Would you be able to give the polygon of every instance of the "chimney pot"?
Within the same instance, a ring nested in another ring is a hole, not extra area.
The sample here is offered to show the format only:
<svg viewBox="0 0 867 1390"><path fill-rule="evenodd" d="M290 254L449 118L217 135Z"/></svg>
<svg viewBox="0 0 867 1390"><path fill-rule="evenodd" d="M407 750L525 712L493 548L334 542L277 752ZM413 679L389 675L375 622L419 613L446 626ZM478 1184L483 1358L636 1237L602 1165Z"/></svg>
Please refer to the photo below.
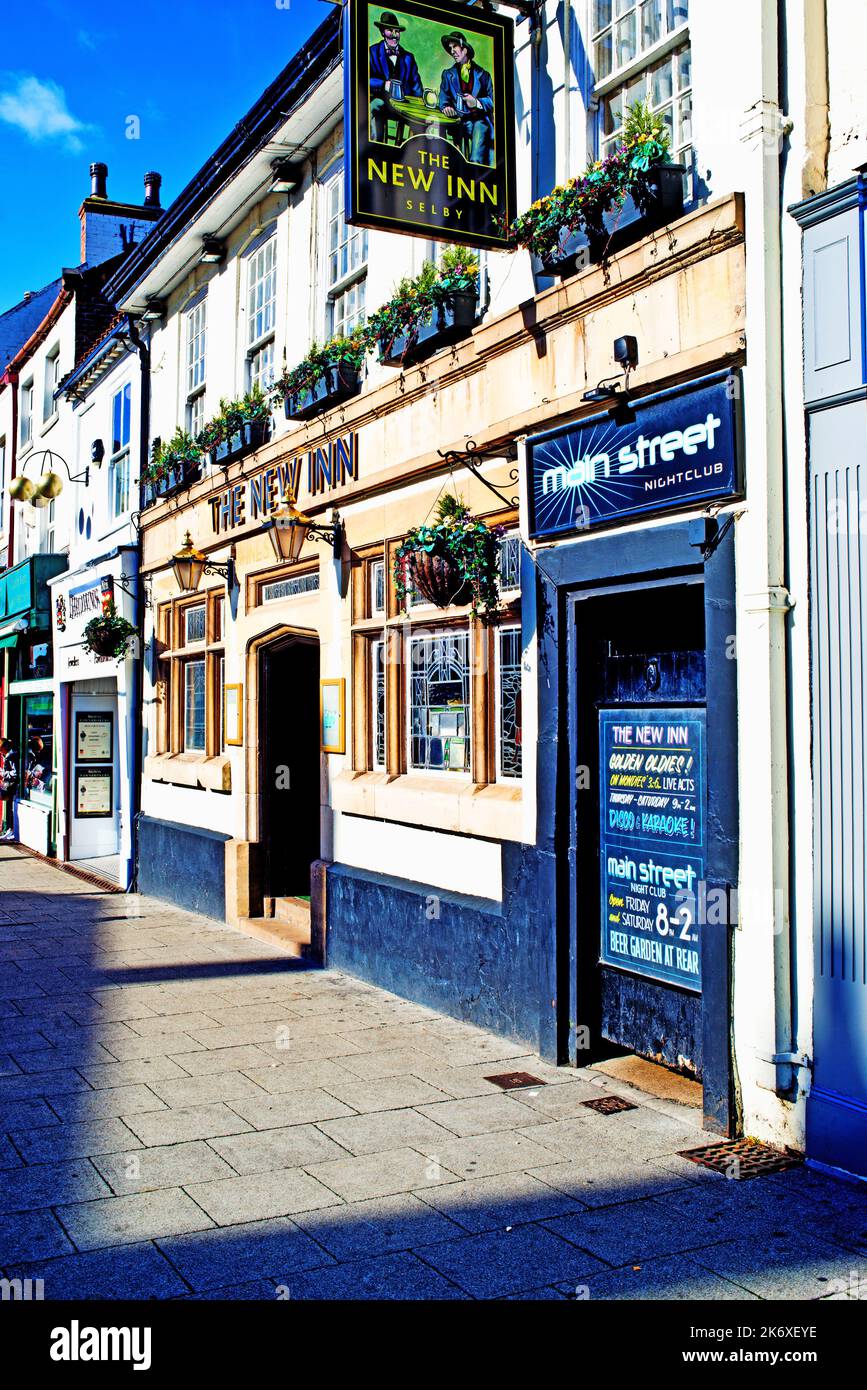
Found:
<svg viewBox="0 0 867 1390"><path fill-rule="evenodd" d="M160 191L162 180L161 174L154 171L146 173L144 177L145 191L144 206L160 208Z"/></svg>
<svg viewBox="0 0 867 1390"><path fill-rule="evenodd" d="M108 166L104 163L98 162L90 164L91 185L91 197L97 197L103 199L107 199L107 184Z"/></svg>

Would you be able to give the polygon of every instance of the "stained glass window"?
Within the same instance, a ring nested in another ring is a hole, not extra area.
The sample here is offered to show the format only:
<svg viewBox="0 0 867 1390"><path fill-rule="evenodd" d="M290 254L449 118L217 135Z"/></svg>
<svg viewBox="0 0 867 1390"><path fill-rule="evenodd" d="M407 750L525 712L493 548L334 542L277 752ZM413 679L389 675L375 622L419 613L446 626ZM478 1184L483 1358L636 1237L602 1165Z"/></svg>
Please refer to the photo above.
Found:
<svg viewBox="0 0 867 1390"><path fill-rule="evenodd" d="M410 766L415 769L468 773L470 769L470 682L469 635L467 631L454 631L411 637L409 643L409 720Z"/></svg>
<svg viewBox="0 0 867 1390"><path fill-rule="evenodd" d="M512 592L520 589L520 569L521 551L520 538L518 534L504 536L500 541L498 548L498 560L500 587L503 592Z"/></svg>
<svg viewBox="0 0 867 1390"><path fill-rule="evenodd" d="M184 747L186 751L205 751L205 661L201 659L185 663L184 670L185 702L184 737Z"/></svg>
<svg viewBox="0 0 867 1390"><path fill-rule="evenodd" d="M521 633L519 627L504 627L497 630L497 732L498 774L504 778L520 778L522 771L521 683Z"/></svg>
<svg viewBox="0 0 867 1390"><path fill-rule="evenodd" d="M384 770L386 765L385 758L385 683L384 642L379 640L372 643L371 658L371 678L373 753L373 770Z"/></svg>

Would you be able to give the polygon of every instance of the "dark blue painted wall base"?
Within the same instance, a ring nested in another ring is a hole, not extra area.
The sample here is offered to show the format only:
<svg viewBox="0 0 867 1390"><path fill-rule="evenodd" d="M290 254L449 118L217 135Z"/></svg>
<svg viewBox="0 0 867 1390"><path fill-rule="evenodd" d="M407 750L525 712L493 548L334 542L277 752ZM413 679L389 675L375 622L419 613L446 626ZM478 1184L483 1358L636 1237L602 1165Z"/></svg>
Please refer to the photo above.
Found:
<svg viewBox="0 0 867 1390"><path fill-rule="evenodd" d="M230 836L203 829L160 820L143 815L138 820L138 891L221 920L225 920L225 844Z"/></svg>
<svg viewBox="0 0 867 1390"><path fill-rule="evenodd" d="M413 1001L494 1032L555 1060L556 1044L552 951L553 858L527 846L503 845L503 903L468 897L338 864L327 869L327 963Z"/></svg>

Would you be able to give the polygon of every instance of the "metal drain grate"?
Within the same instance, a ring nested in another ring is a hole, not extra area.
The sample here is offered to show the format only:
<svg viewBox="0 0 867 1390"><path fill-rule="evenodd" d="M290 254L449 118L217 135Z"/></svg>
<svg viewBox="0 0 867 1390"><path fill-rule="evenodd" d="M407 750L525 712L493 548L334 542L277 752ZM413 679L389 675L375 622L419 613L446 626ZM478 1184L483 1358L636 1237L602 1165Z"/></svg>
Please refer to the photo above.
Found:
<svg viewBox="0 0 867 1390"><path fill-rule="evenodd" d="M621 1097L614 1095L607 1095L598 1098L579 1102L584 1106L604 1115L610 1115L638 1108L637 1106Z"/></svg>
<svg viewBox="0 0 867 1390"><path fill-rule="evenodd" d="M724 1141L685 1151L679 1151L679 1155L697 1164L725 1174L736 1180L745 1180L753 1177L785 1171L800 1166L803 1161L801 1157L780 1151L757 1141L743 1139L731 1141Z"/></svg>
<svg viewBox="0 0 867 1390"><path fill-rule="evenodd" d="M494 1075L482 1078L504 1090L512 1090L531 1087L543 1086L547 1084L539 1078L525 1072L512 1072L503 1074Z"/></svg>

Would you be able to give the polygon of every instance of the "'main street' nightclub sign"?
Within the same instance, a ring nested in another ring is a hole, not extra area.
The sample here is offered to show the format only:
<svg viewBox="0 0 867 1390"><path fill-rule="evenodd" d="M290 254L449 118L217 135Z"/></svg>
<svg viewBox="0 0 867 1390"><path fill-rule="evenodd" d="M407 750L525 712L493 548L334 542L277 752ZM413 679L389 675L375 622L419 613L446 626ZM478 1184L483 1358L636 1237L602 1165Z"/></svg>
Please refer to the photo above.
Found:
<svg viewBox="0 0 867 1390"><path fill-rule="evenodd" d="M347 142L345 204L347 223L478 246L506 247L505 227L516 215L513 19L444 0L404 0L393 10L371 0L347 0L345 22L345 132Z"/></svg>
<svg viewBox="0 0 867 1390"><path fill-rule="evenodd" d="M358 435L336 437L284 462L276 462L207 499L214 533L230 531L248 524L260 522L281 506L287 490L297 499L304 483L311 498L344 486L347 482L358 478Z"/></svg>
<svg viewBox="0 0 867 1390"><path fill-rule="evenodd" d="M544 537L630 520L645 513L681 508L739 494L735 377L727 376L702 380L634 404L630 423L618 423L607 411L574 425L533 437L528 442L530 535Z"/></svg>

